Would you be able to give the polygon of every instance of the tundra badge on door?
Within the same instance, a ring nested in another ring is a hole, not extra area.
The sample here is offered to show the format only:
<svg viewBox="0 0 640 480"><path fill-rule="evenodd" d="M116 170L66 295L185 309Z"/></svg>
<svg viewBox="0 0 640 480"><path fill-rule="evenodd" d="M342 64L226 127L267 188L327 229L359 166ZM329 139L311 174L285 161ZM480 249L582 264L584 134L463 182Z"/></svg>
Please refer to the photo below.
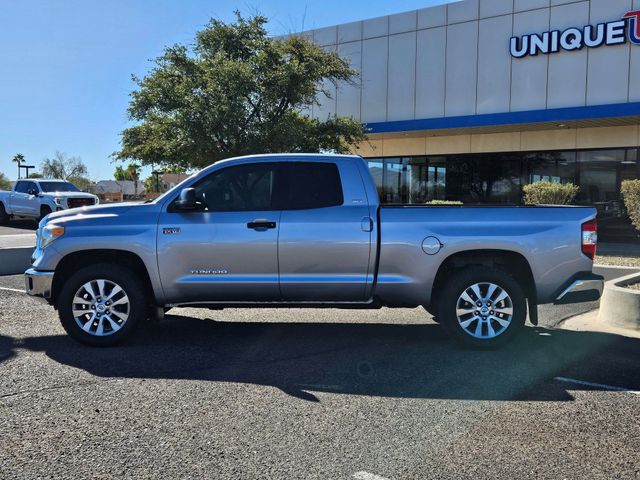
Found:
<svg viewBox="0 0 640 480"><path fill-rule="evenodd" d="M163 234L168 235L175 235L180 233L180 228L176 227L167 227L163 228Z"/></svg>

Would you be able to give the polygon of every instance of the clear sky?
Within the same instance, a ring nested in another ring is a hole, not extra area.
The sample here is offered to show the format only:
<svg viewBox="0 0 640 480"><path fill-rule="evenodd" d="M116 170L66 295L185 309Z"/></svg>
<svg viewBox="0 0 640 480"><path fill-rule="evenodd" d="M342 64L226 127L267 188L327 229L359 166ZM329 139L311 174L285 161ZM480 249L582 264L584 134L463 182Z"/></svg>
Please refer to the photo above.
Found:
<svg viewBox="0 0 640 480"><path fill-rule="evenodd" d="M274 35L343 23L445 3L446 0L329 0L320 1L280 0L249 1L193 0L0 0L0 170L13 180L17 174L12 158L16 153L24 154L28 163L38 166L44 157L53 155L56 150L81 157L89 168L89 176L95 180L111 178L115 167L108 155L118 149L120 132L128 125L126 114L129 92L134 88L130 75L143 76L151 67L150 60L160 55L164 47L176 43L191 43L195 33L212 18L230 21L236 8L246 15L258 12L269 17L269 32Z"/></svg>

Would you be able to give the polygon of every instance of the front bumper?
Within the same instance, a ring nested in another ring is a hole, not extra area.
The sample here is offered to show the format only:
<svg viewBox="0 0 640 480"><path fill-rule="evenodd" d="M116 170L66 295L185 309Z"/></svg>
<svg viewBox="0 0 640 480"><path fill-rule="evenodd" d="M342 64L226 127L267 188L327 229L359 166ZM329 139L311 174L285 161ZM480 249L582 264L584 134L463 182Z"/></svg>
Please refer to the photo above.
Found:
<svg viewBox="0 0 640 480"><path fill-rule="evenodd" d="M558 305L579 303L595 301L601 297L604 287L604 277L594 274L587 274L572 279L566 287L562 289L561 293L557 297L554 303Z"/></svg>
<svg viewBox="0 0 640 480"><path fill-rule="evenodd" d="M52 296L52 287L54 272L48 272L38 271L30 267L25 273L25 285L26 293L32 296L39 297L49 300Z"/></svg>

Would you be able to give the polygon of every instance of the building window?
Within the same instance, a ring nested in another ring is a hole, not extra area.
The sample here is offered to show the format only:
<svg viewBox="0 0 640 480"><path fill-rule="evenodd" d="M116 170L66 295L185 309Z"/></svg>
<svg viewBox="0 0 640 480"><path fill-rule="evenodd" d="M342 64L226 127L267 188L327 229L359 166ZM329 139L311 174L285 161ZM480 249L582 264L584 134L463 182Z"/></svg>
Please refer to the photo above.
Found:
<svg viewBox="0 0 640 480"><path fill-rule="evenodd" d="M423 204L432 200L444 200L446 196L446 157L404 157L402 158L368 159L369 170L377 187L381 203Z"/></svg>
<svg viewBox="0 0 640 480"><path fill-rule="evenodd" d="M640 178L640 161L637 148L623 148L582 151L558 151L515 153L472 154L458 155L380 158L368 159L369 168L377 186L382 203L422 204L437 199L456 200L468 203L522 204L522 185L542 180L560 183L574 183L580 187L577 203L596 206L601 212L623 212L623 203L619 193L622 180Z"/></svg>
<svg viewBox="0 0 640 480"><path fill-rule="evenodd" d="M465 203L481 204L486 203L495 203L504 204L513 203L517 204L521 202L521 178L522 162L519 154L480 154L478 155L455 155L448 157L446 161L447 169L446 194L447 200L459 200Z"/></svg>
<svg viewBox="0 0 640 480"><path fill-rule="evenodd" d="M555 183L563 183L576 182L577 173L576 156L576 152L536 152L532 153L525 153L523 157L523 167L526 173L525 178L526 183L533 183L538 181L545 180Z"/></svg>

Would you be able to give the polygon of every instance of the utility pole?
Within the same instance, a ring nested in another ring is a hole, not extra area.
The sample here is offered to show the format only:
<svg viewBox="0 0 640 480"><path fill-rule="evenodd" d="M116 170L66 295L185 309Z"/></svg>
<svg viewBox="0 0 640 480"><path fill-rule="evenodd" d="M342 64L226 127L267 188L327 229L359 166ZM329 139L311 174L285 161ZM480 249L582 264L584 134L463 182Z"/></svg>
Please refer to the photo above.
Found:
<svg viewBox="0 0 640 480"><path fill-rule="evenodd" d="M165 172L161 171L153 170L151 174L155 176L156 192L159 193L159 176Z"/></svg>

